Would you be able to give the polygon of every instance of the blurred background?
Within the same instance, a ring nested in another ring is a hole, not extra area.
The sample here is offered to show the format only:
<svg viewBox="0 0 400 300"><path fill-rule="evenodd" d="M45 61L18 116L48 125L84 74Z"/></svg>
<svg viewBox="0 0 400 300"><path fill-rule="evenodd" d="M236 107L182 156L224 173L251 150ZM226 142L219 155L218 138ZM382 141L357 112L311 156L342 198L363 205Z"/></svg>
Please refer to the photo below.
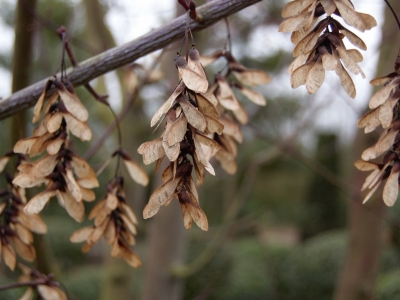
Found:
<svg viewBox="0 0 400 300"><path fill-rule="evenodd" d="M215 160L216 177L207 175L204 184L198 188L201 205L209 220L209 232L203 232L195 226L188 231L184 228L180 209L176 200L150 220L142 220L142 211L152 192L160 183L160 174L154 174L154 164L144 167L150 176L150 185L145 188L131 182L127 175L125 188L129 202L139 219L137 243L134 249L143 261L143 268L133 269L122 260L111 258L109 246L102 241L86 254L81 253L81 245L69 243L69 237L74 231L92 223L86 220L77 225L53 199L41 214L50 229L46 236L36 236L37 266L44 273L54 273L71 299L285 299L400 299L400 205L385 209L379 192L365 205L361 204L365 194L359 192L366 175L352 166L363 150L377 141L378 134L365 135L357 127L356 122L367 110L367 103L373 91L369 84L370 79L392 72L398 50L398 27L383 1L353 1L357 11L371 14L378 20L378 26L369 32L357 33L369 46L361 66L367 77L366 81L352 76L357 88L357 98L350 99L340 85L338 77L328 72L322 88L314 95L308 95L304 86L293 91L286 70L293 58L290 35L276 32L281 19L280 11L287 1L265 0L229 17L233 54L240 63L250 68L263 69L271 75L272 83L256 88L268 101L267 107L259 107L247 101L241 102L250 115L250 123L243 127L244 141L239 146L236 175L227 175ZM13 92L55 74L61 62L62 45L55 31L64 24L78 62L136 38L184 13L177 1L81 0L0 0L0 97L6 98ZM123 146L137 162L143 161L136 150L141 143L157 138L161 131L150 128L150 119L156 110L170 95L178 81L173 59L180 47L179 43L159 51L137 60L135 66L126 66L93 81L92 85L98 92L109 94L112 107L118 112L132 99L133 90L144 74L157 61L153 77L139 92L122 123ZM90 113L89 123L94 135L90 144L74 140L76 150L82 157L102 135L113 119L107 108L97 101L81 86L75 89ZM30 123L32 112L28 110L2 121L0 155L9 150L24 131L28 136L34 128ZM204 56L224 47L227 36L226 23L222 20L213 26L194 34L197 48ZM115 131L89 160L95 170L116 150L117 136ZM15 32L21 27L28 28L28 44L19 52L14 46ZM96 190L97 200L106 194L106 184L115 170L112 165L100 175L101 187ZM16 281L19 275L2 266L0 285ZM0 292L0 299L16 299L23 294L23 288ZM225 63L219 62L206 69L210 83ZM396 12L400 12L400 1L392 1ZM17 64L25 66L19 75L14 69ZM85 203L88 213L94 205ZM5 180L1 179L1 187L5 188ZM206 2L197 0L198 6Z"/></svg>

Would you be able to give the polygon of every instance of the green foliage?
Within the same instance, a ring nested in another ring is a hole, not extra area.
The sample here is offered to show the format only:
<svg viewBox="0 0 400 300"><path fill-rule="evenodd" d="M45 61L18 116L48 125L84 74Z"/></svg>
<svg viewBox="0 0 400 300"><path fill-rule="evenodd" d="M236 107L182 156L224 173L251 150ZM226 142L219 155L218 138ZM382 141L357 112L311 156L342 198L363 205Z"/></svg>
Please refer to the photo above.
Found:
<svg viewBox="0 0 400 300"><path fill-rule="evenodd" d="M63 280L63 284L66 290L66 294L68 295L70 300L87 299L100 299L102 289L102 285L104 281L104 273L102 268L98 266L87 266L84 268L80 268L72 270L65 275L65 279Z"/></svg>
<svg viewBox="0 0 400 300"><path fill-rule="evenodd" d="M400 297L400 270L397 270L383 275L379 277L376 290L375 299L380 300L388 300L399 299Z"/></svg>

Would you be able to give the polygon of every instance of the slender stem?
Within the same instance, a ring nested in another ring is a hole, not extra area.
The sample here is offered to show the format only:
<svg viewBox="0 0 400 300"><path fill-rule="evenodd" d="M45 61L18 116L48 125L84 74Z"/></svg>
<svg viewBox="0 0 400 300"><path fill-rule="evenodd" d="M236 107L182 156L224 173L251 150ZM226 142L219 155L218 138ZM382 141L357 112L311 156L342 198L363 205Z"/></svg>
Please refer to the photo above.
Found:
<svg viewBox="0 0 400 300"><path fill-rule="evenodd" d="M384 1L387 5L391 11L393 15L396 20L397 24L399 28L400 31L400 21L398 17L393 8L388 1L389 0L384 0Z"/></svg>
<svg viewBox="0 0 400 300"><path fill-rule="evenodd" d="M233 51L232 50L231 34L230 29L229 23L227 18L224 18L226 24L227 30L227 38L224 48L229 52Z"/></svg>

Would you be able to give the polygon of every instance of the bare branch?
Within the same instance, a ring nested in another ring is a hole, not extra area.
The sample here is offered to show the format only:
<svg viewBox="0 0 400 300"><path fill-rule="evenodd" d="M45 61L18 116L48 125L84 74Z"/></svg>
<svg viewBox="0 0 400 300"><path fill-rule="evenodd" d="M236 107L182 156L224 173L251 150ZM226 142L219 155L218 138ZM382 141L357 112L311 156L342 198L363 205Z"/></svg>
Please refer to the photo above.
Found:
<svg viewBox="0 0 400 300"><path fill-rule="evenodd" d="M139 58L166 46L175 41L182 38L185 32L186 24L186 15L182 15L171 22L137 39L120 46L108 50L79 64L79 67L74 69L68 69L68 77L74 86L78 86L87 83L91 80L101 75L134 61ZM198 8L196 12L204 17L202 25L191 20L190 27L192 31L197 31L203 29L228 16L237 12L244 8L261 1L262 0L214 0ZM15 93L0 102L0 119L3 119L34 104L44 88L47 78L41 81Z"/></svg>

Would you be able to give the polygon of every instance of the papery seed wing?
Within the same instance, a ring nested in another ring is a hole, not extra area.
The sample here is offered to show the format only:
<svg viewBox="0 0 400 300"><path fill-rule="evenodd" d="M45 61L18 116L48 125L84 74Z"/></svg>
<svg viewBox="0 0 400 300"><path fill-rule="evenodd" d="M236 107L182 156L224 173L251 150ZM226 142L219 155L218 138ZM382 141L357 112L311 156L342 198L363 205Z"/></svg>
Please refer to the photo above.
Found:
<svg viewBox="0 0 400 300"><path fill-rule="evenodd" d="M344 64L346 68L352 72L354 74L361 74L362 78L366 79L365 78L365 74L362 71L361 69L356 62L354 62L350 56L347 53L346 49L339 47L335 48L338 52L340 58Z"/></svg>
<svg viewBox="0 0 400 300"><path fill-rule="evenodd" d="M138 255L128 248L124 247L121 247L120 249L122 253L122 256L127 263L131 266L135 268L139 268L142 264L140 258L137 256Z"/></svg>
<svg viewBox="0 0 400 300"><path fill-rule="evenodd" d="M349 30L348 30L344 28L340 30L341 33L345 35L345 36L349 41L352 44L362 50L367 50L367 46L366 45L361 38L360 38L355 34Z"/></svg>
<svg viewBox="0 0 400 300"><path fill-rule="evenodd" d="M320 57L310 70L307 75L306 82L306 86L308 93L312 94L314 93L320 88L324 81L325 77L325 70L322 65L322 60Z"/></svg>
<svg viewBox="0 0 400 300"><path fill-rule="evenodd" d="M321 55L322 61L322 65L324 69L328 71L332 71L336 70L339 63L340 63L338 59L332 55L328 53L325 53Z"/></svg>
<svg viewBox="0 0 400 300"><path fill-rule="evenodd" d="M82 200L82 196L80 188L76 181L74 177L71 169L67 168L66 167L65 174L63 172L62 175L67 185L67 187L72 196L74 197L77 202L79 202Z"/></svg>
<svg viewBox="0 0 400 300"><path fill-rule="evenodd" d="M261 106L266 106L266 101L263 95L257 92L247 88L245 88L244 87L240 89L240 92L247 98L254 103Z"/></svg>
<svg viewBox="0 0 400 300"><path fill-rule="evenodd" d="M324 9L325 13L329 16L333 14L336 9L336 6L333 0L320 0L320 2Z"/></svg>
<svg viewBox="0 0 400 300"><path fill-rule="evenodd" d="M52 133L47 133L42 136L38 137L32 145L29 153L31 157L33 157L40 154L41 153L45 150L46 150L47 146L51 141L54 136ZM57 153L48 153L51 155L55 154Z"/></svg>
<svg viewBox="0 0 400 300"><path fill-rule="evenodd" d="M382 128L386 129L387 128L391 125L393 118L393 110L398 101L398 99L391 99L390 97L390 99L382 104L379 108L379 119L382 125Z"/></svg>
<svg viewBox="0 0 400 300"><path fill-rule="evenodd" d="M205 136L201 134L196 134L196 139L202 144L213 149L214 150L219 150L220 146L216 141Z"/></svg>
<svg viewBox="0 0 400 300"><path fill-rule="evenodd" d="M180 202L180 204L182 212L183 219L184 225L187 230L191 228L192 224L192 218L187 207L186 203Z"/></svg>
<svg viewBox="0 0 400 300"><path fill-rule="evenodd" d="M177 99L179 100L178 101L183 110L188 123L190 123L192 126L201 131L204 131L206 127L206 122L204 117L202 113L196 108L192 105L187 100L182 97Z"/></svg>
<svg viewBox="0 0 400 300"><path fill-rule="evenodd" d="M64 298L61 296L57 288L45 285L38 285L37 288L38 292L43 299L48 300L61 300L66 299L66 297Z"/></svg>
<svg viewBox="0 0 400 300"><path fill-rule="evenodd" d="M313 61L311 61L307 63L298 68L292 72L290 79L292 88L296 88L302 85L306 84L307 76L310 71L314 65L316 63Z"/></svg>
<svg viewBox="0 0 400 300"><path fill-rule="evenodd" d="M220 50L217 51L209 55L204 56L200 56L200 62L203 67L206 67L214 62L219 58L222 56L223 56L223 52Z"/></svg>
<svg viewBox="0 0 400 300"><path fill-rule="evenodd" d="M180 151L180 143L177 143L171 146L170 147L166 141L163 141L162 144L166 155L170 161L174 161L178 158Z"/></svg>
<svg viewBox="0 0 400 300"><path fill-rule="evenodd" d="M12 237L12 241L13 241L16 252L25 260L31 262L35 259L36 255L35 249L32 245L26 244L19 238L19 237L16 236Z"/></svg>
<svg viewBox="0 0 400 300"><path fill-rule="evenodd" d="M371 15L358 12L358 16L363 20L366 31L367 30L373 29L372 28L377 26L377 23L374 17L371 16Z"/></svg>
<svg viewBox="0 0 400 300"><path fill-rule="evenodd" d="M393 90L397 84L396 81L392 80L389 84L377 91L371 98L369 104L369 108L372 109L373 109L383 104L389 97Z"/></svg>
<svg viewBox="0 0 400 300"><path fill-rule="evenodd" d="M303 65L304 61L307 59L310 54L308 53L304 53L306 54L302 54L296 57L289 66L289 67L286 72L288 74L292 74L294 70L298 69L299 67Z"/></svg>
<svg viewBox="0 0 400 300"><path fill-rule="evenodd" d="M361 171L365 171L378 170L379 168L377 164L372 162L361 160L359 160L354 163L355 167Z"/></svg>
<svg viewBox="0 0 400 300"><path fill-rule="evenodd" d="M89 214L88 219L91 220L97 216L105 207L106 202L106 198L105 198L100 201L94 206Z"/></svg>
<svg viewBox="0 0 400 300"><path fill-rule="evenodd" d="M18 141L15 145L13 149L14 152L17 153L29 154L32 146L38 138L39 137L27 137L29 138L24 138ZM5 164L4 165L5 167Z"/></svg>
<svg viewBox="0 0 400 300"><path fill-rule="evenodd" d="M218 118L219 116L218 112L216 109L215 105L210 102L206 97L200 94L196 94L196 100L198 108L203 114L213 118Z"/></svg>
<svg viewBox="0 0 400 300"><path fill-rule="evenodd" d="M22 214L20 211L18 218L19 217L20 222L30 230L33 232L40 234L44 234L47 233L47 227L46 225L39 215L35 214L28 214L27 212L23 211L22 210Z"/></svg>
<svg viewBox="0 0 400 300"><path fill-rule="evenodd" d="M8 156L4 156L0 158L0 173L3 172L4 169L10 159L10 156L6 155ZM14 151L15 153L15 150Z"/></svg>
<svg viewBox="0 0 400 300"><path fill-rule="evenodd" d="M214 92L218 85L216 84L215 84L209 89L211 90L207 92L209 93L197 93L196 96L203 96L205 98L215 107L218 105L218 101L214 94Z"/></svg>
<svg viewBox="0 0 400 300"><path fill-rule="evenodd" d="M223 133L227 135L232 136L238 143L242 143L243 141L243 137L242 133L238 124L232 120L225 117L221 117L219 120L224 126L224 128Z"/></svg>
<svg viewBox="0 0 400 300"><path fill-rule="evenodd" d="M80 243L86 241L88 237L92 232L94 230L94 226L89 226L76 230L70 237L70 242L75 243Z"/></svg>
<svg viewBox="0 0 400 300"><path fill-rule="evenodd" d="M41 211L42 211L44 207L50 199L51 198L56 195L57 191L45 191L38 194L31 199L27 204L24 209L24 211L30 214L37 214Z"/></svg>
<svg viewBox="0 0 400 300"><path fill-rule="evenodd" d="M107 244L111 245L112 244L116 241L117 237L116 233L116 229L115 222L111 221L109 222L108 223L106 229L105 229L103 237Z"/></svg>
<svg viewBox="0 0 400 300"><path fill-rule="evenodd" d="M198 51L193 45L192 47L189 51L188 56L188 67L192 70L198 74L206 80L206 74L205 74L203 66L201 65L199 52Z"/></svg>
<svg viewBox="0 0 400 300"><path fill-rule="evenodd" d="M112 211L116 209L118 207L118 203L119 203L118 199L116 195L112 193L108 193L106 198L106 202L105 206L110 210Z"/></svg>
<svg viewBox="0 0 400 300"><path fill-rule="evenodd" d="M47 155L34 162L34 164L31 170L30 174L35 180L38 179L43 178L51 173L52 173L58 162L57 155Z"/></svg>
<svg viewBox="0 0 400 300"><path fill-rule="evenodd" d="M338 67L335 72L339 76L341 84L346 92L351 98L355 98L356 94L356 89L354 84L351 78L347 72L340 63L339 65L338 63Z"/></svg>
<svg viewBox="0 0 400 300"><path fill-rule="evenodd" d="M207 91L208 87L208 82L206 78L191 69L186 61L183 57L178 57L175 61L178 68L178 71L183 81L187 88L193 91L200 93L204 93Z"/></svg>
<svg viewBox="0 0 400 300"><path fill-rule="evenodd" d="M208 161L201 147L201 143L200 142L197 138L197 136L196 134L192 134L194 135L193 138L195 146L195 152L197 157L207 171L211 174L215 176L215 172L212 166Z"/></svg>
<svg viewBox="0 0 400 300"><path fill-rule="evenodd" d="M35 105L33 113L33 118L32 123L36 123L40 118L41 113L45 99L47 95L47 92L50 88L52 84L52 78L47 81L44 89Z"/></svg>
<svg viewBox="0 0 400 300"><path fill-rule="evenodd" d="M95 194L91 189L85 188L80 185L81 195L82 193L82 199L88 202L91 202L95 200L96 199L96 195Z"/></svg>
<svg viewBox="0 0 400 300"><path fill-rule="evenodd" d="M335 3L340 13L340 14L346 23L351 26L354 27L362 32L366 31L366 27L364 23L362 18L359 15L353 8L347 5L341 0L333 0Z"/></svg>
<svg viewBox="0 0 400 300"><path fill-rule="evenodd" d="M229 110L233 110L238 109L239 105L239 103L231 88L228 83L224 80L218 80L219 89L219 93L217 94L217 98L220 104L225 108Z"/></svg>
<svg viewBox="0 0 400 300"><path fill-rule="evenodd" d="M367 195L364 199L362 203L363 204L365 204L372 196L380 185L381 182L380 182L374 186Z"/></svg>
<svg viewBox="0 0 400 300"><path fill-rule="evenodd" d="M285 18L286 18L300 14L307 9L307 7L311 5L314 1L315 0L302 0L298 1L292 1L288 3L283 7L282 12L282 17Z"/></svg>
<svg viewBox="0 0 400 300"><path fill-rule="evenodd" d="M181 178L181 176L179 177L175 177L175 179L171 180L168 181L164 183L154 191L150 197L149 201L145 207L143 211L143 218L148 219L146 218L150 218L156 214L161 206L165 204L168 200L174 193L177 186Z"/></svg>
<svg viewBox="0 0 400 300"><path fill-rule="evenodd" d="M76 92L70 93L64 86L64 89L60 89L57 87L59 95L65 106L68 111L69 112L78 120L82 122L86 122L88 119L88 112L86 108L81 102L75 93Z"/></svg>
<svg viewBox="0 0 400 300"><path fill-rule="evenodd" d="M261 70L255 69L246 69L242 71L233 71L233 73L237 80L244 85L254 87L260 85L270 84L271 78L269 74Z"/></svg>
<svg viewBox="0 0 400 300"><path fill-rule="evenodd" d="M362 154L362 156L361 156L363 160L369 160L374 159L378 157L388 150L393 144L395 139L398 132L398 130L391 130L391 131L387 133L383 133L378 141L375 145L371 147L366 149Z"/></svg>
<svg viewBox="0 0 400 300"><path fill-rule="evenodd" d="M16 261L16 255L10 244L4 244L3 242L1 249L2 247L2 253L4 260L5 264L13 271L15 269Z"/></svg>
<svg viewBox="0 0 400 300"><path fill-rule="evenodd" d="M206 133L216 133L219 135L221 135L223 131L224 127L219 121L213 118L206 115L205 114L205 118L207 126L206 129Z"/></svg>
<svg viewBox="0 0 400 300"><path fill-rule="evenodd" d="M72 168L74 173L75 173L78 178L92 178L97 181L97 179L96 174L89 164L83 159L75 155L72 157L71 164ZM96 187L99 186L98 182Z"/></svg>
<svg viewBox="0 0 400 300"><path fill-rule="evenodd" d="M134 235L138 234L137 233L136 227L135 226L128 217L123 214L120 215L120 216L122 220L125 227Z"/></svg>
<svg viewBox="0 0 400 300"><path fill-rule="evenodd" d="M24 242L25 244L29 244L33 242L33 236L30 230L18 223L15 223L15 229L17 234L23 243Z"/></svg>
<svg viewBox="0 0 400 300"><path fill-rule="evenodd" d="M377 128L381 123L379 119L380 110L380 106L370 111L366 114L359 120L357 124L358 128L364 128L365 126L365 133L367 133L371 132Z"/></svg>
<svg viewBox="0 0 400 300"><path fill-rule="evenodd" d="M94 244L98 242L103 235L107 226L109 222L111 222L113 221L109 219L111 218L104 218L102 223L98 223L95 228L89 236L87 240L87 243L90 244ZM96 218L95 222L97 220Z"/></svg>
<svg viewBox="0 0 400 300"><path fill-rule="evenodd" d="M136 216L132 210L127 204L123 203L121 203L121 205L127 216L131 221L132 223L136 225L138 224L138 220L137 220Z"/></svg>
<svg viewBox="0 0 400 300"><path fill-rule="evenodd" d="M60 129L62 123L63 117L63 113L59 112L54 113L51 117L47 122L47 128L48 132L52 133L55 132Z"/></svg>
<svg viewBox="0 0 400 300"><path fill-rule="evenodd" d="M162 140L163 138L162 137L155 140L148 142L143 143L138 149L138 153L142 155L144 164L148 165L149 164L164 156L165 152L162 144Z"/></svg>
<svg viewBox="0 0 400 300"><path fill-rule="evenodd" d="M59 193L63 200L65 208L67 212L76 222L81 223L83 220L85 215L84 210L84 206L82 201L77 201L76 199L71 193L67 192L61 192Z"/></svg>
<svg viewBox="0 0 400 300"><path fill-rule="evenodd" d="M361 62L363 59L363 57L361 53L356 49L349 49L351 50L347 50L347 53L354 62L357 63Z"/></svg>
<svg viewBox="0 0 400 300"><path fill-rule="evenodd" d="M190 192L188 192L188 194L190 198L190 202L185 202L186 206L187 209L191 216L193 220L199 228L205 231L208 231L208 221L206 216L202 209L200 207L193 195L192 196Z"/></svg>
<svg viewBox="0 0 400 300"><path fill-rule="evenodd" d="M390 207L393 206L396 201L398 196L399 184L398 182L399 178L399 172L398 170L394 172L393 168L391 172L391 173L387 179L384 187L382 196L385 204Z"/></svg>
<svg viewBox="0 0 400 300"><path fill-rule="evenodd" d="M53 140L49 142L46 148L47 152L51 155L57 154L60 150L61 146L64 144L66 137L61 135L60 136Z"/></svg>
<svg viewBox="0 0 400 300"><path fill-rule="evenodd" d="M65 121L66 121L68 130L74 135L83 141L87 141L91 140L92 136L92 133L90 129L85 122L83 122L77 119L71 115L69 114L63 114Z"/></svg>
<svg viewBox="0 0 400 300"><path fill-rule="evenodd" d="M185 116L185 114L181 114L178 119L170 125L168 129L165 130L164 138L162 139L167 142L169 146L173 146L173 145L182 141L186 133L187 129L187 120Z"/></svg>
<svg viewBox="0 0 400 300"><path fill-rule="evenodd" d="M238 103L239 105L237 109L233 110L232 111L232 112L235 117L240 123L244 125L248 123L248 116L247 112L243 106L239 103Z"/></svg>
<svg viewBox="0 0 400 300"><path fill-rule="evenodd" d="M172 106L176 98L183 92L185 88L185 85L182 80L175 89L173 93L162 106L158 109L154 115L151 120L151 127L152 127L157 124L157 123L161 118L164 114L165 115Z"/></svg>
<svg viewBox="0 0 400 300"><path fill-rule="evenodd" d="M123 159L123 161L132 179L142 186L146 186L148 184L149 180L149 179L146 173L137 163L132 160Z"/></svg>
<svg viewBox="0 0 400 300"><path fill-rule="evenodd" d="M281 32L291 32L296 31L302 28L307 24L312 13L310 12L304 12L304 13L292 16L283 21L279 26L278 31Z"/></svg>

